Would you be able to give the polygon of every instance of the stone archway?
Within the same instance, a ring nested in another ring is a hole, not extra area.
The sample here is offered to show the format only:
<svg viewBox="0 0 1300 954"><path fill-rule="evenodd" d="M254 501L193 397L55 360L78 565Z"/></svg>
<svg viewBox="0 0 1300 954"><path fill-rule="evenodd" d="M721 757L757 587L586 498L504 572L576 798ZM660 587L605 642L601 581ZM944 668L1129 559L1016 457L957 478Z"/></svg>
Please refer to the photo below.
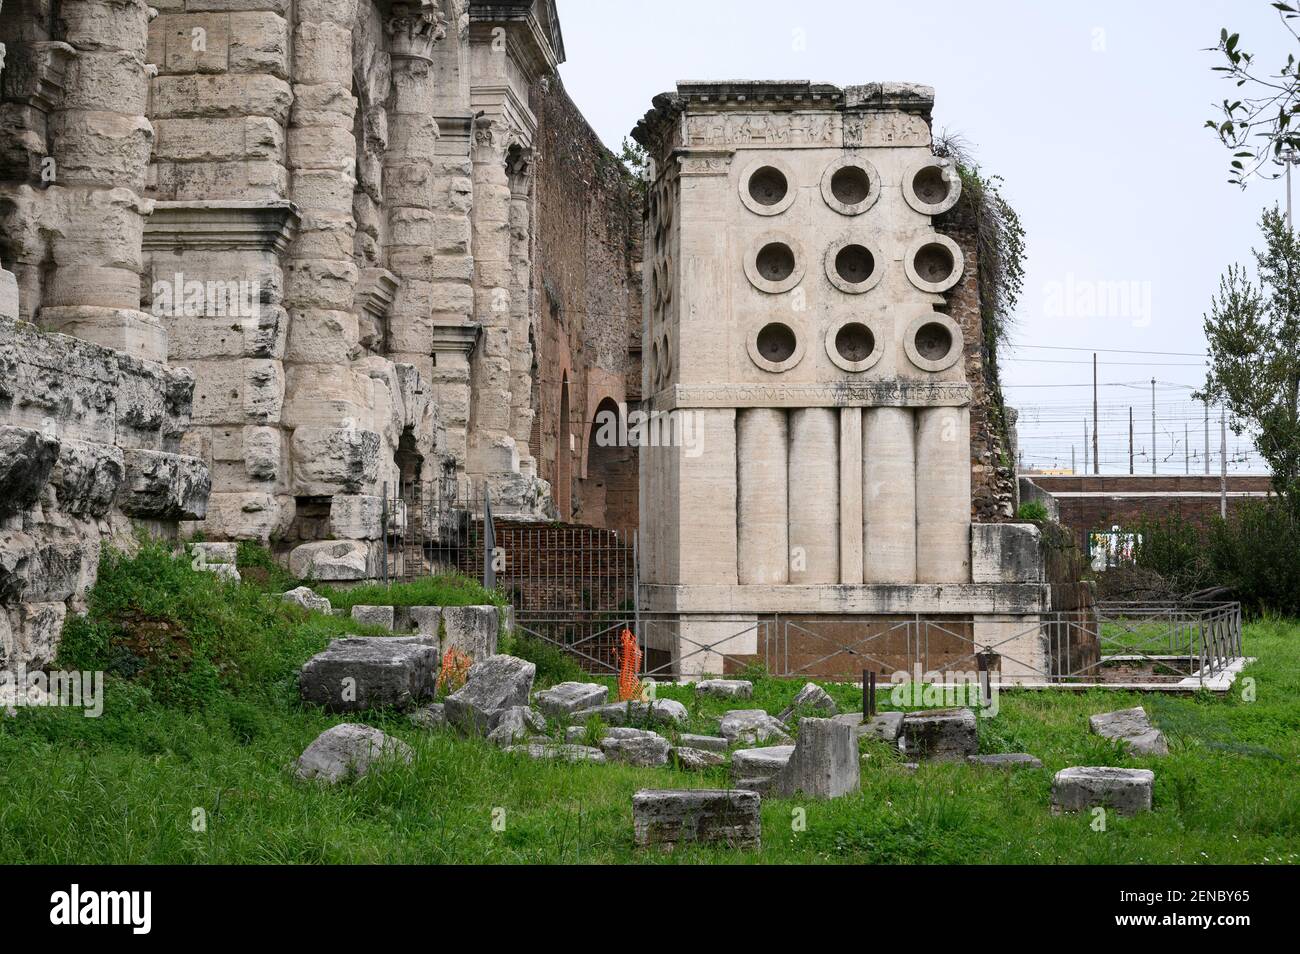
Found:
<svg viewBox="0 0 1300 954"><path fill-rule="evenodd" d="M584 523L607 528L625 528L635 525L635 514L629 514L628 507L635 507L635 497L628 501L628 473L635 480L636 468L634 452L621 439L624 423L622 408L611 396L600 401L592 416L586 447L586 469L582 489L582 517Z"/></svg>

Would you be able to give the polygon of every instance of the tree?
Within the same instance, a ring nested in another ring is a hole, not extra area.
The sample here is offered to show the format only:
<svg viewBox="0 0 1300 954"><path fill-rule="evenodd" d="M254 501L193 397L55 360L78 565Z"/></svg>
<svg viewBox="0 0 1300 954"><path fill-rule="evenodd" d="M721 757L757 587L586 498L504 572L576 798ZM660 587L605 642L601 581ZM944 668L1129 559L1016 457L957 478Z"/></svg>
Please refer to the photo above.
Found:
<svg viewBox="0 0 1300 954"><path fill-rule="evenodd" d="M1300 243L1275 205L1260 216L1266 250L1253 252L1259 285L1254 284L1242 266L1230 265L1203 321L1209 347L1210 365L1204 390L1195 397L1224 404L1233 417L1232 429L1239 435L1248 428L1258 432L1256 443L1271 472L1274 489L1292 505L1293 512L1300 511Z"/></svg>
<svg viewBox="0 0 1300 954"><path fill-rule="evenodd" d="M1244 95L1239 99L1225 99L1218 107L1219 117L1207 120L1205 125L1214 131L1224 146L1232 151L1229 182L1244 187L1251 176L1277 178L1283 163L1282 151L1300 147L1300 73L1295 54L1288 54L1286 61L1275 73L1263 73L1256 67L1254 55L1240 47L1240 35L1223 29L1217 46L1208 49L1222 55L1224 63L1211 69L1222 74ZM1292 23L1300 13L1288 3L1273 2L1283 27L1294 41L1300 44L1300 36ZM1271 162L1272 171L1260 171Z"/></svg>

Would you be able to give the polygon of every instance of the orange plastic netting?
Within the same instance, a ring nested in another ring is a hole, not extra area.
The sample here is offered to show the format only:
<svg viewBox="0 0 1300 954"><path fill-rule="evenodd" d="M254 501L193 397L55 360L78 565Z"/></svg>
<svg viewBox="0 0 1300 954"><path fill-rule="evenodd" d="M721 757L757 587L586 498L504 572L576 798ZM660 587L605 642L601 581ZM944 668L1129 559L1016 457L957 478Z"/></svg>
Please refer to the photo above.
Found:
<svg viewBox="0 0 1300 954"><path fill-rule="evenodd" d="M638 698L641 694L642 686L637 674L640 668L642 653L637 644L636 638L629 629L624 629L621 635L621 648L618 654L618 701L626 701Z"/></svg>

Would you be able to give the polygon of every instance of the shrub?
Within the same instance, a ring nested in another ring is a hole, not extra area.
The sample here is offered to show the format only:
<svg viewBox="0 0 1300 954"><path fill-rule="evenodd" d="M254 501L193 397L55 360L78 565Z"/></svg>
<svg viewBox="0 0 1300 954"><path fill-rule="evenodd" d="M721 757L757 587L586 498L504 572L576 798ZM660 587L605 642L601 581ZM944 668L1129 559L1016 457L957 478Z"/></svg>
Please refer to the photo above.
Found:
<svg viewBox="0 0 1300 954"><path fill-rule="evenodd" d="M1142 521L1135 530L1139 537L1134 550L1134 561L1138 568L1157 574L1181 592L1191 592L1216 584L1209 562L1203 531L1179 515L1174 515Z"/></svg>
<svg viewBox="0 0 1300 954"><path fill-rule="evenodd" d="M1018 520L1039 523L1046 523L1051 519L1046 506L1040 501L1026 501L1019 506L1016 516Z"/></svg>
<svg viewBox="0 0 1300 954"><path fill-rule="evenodd" d="M1235 596L1252 616L1270 612L1290 617L1300 615L1300 522L1280 498L1271 497L1266 500L1243 501L1230 515L1228 521L1216 520L1209 530L1207 544L1212 581L1232 588Z"/></svg>

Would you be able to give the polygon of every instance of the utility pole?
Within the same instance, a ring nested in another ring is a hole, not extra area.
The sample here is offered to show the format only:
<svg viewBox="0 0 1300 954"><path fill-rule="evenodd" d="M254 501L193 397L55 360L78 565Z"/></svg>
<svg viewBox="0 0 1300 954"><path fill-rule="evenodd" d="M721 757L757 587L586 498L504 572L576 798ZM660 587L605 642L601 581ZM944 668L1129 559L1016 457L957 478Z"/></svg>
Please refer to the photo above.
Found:
<svg viewBox="0 0 1300 954"><path fill-rule="evenodd" d="M1133 409L1130 405L1129 412L1129 430L1128 434L1129 440L1128 446L1129 450L1129 474L1134 475L1134 434Z"/></svg>
<svg viewBox="0 0 1300 954"><path fill-rule="evenodd" d="M1210 444L1210 438L1209 409L1208 396L1204 400L1204 442L1205 456L1204 469L1207 476L1210 474L1210 459L1211 455Z"/></svg>
<svg viewBox="0 0 1300 954"><path fill-rule="evenodd" d="M1184 439L1185 459L1185 474L1190 474L1190 454L1188 433L1189 434L1188 424L1185 421L1185 435Z"/></svg>
<svg viewBox="0 0 1300 954"><path fill-rule="evenodd" d="M1093 458L1093 475L1099 474L1098 418L1097 375L1097 355L1094 351L1093 358L1093 442L1092 448Z"/></svg>
<svg viewBox="0 0 1300 954"><path fill-rule="evenodd" d="M1085 417L1083 424L1083 433L1084 461L1083 470L1085 474L1089 471L1089 444L1088 423Z"/></svg>
<svg viewBox="0 0 1300 954"><path fill-rule="evenodd" d="M1156 380L1153 376L1151 380L1152 392L1151 433L1152 444L1151 453L1152 474L1155 475L1157 471L1156 436Z"/></svg>
<svg viewBox="0 0 1300 954"><path fill-rule="evenodd" d="M1287 212L1287 224L1289 232L1292 228L1291 174L1291 167L1300 157L1295 148L1289 147L1280 152L1280 158L1285 162L1286 172Z"/></svg>
<svg viewBox="0 0 1300 954"><path fill-rule="evenodd" d="M1071 451L1071 475L1077 475L1076 460L1076 449L1072 444Z"/></svg>
<svg viewBox="0 0 1300 954"><path fill-rule="evenodd" d="M1220 420L1221 444L1220 504L1220 512L1221 518L1226 520L1227 514L1227 483L1226 429L1224 410L1221 406Z"/></svg>

